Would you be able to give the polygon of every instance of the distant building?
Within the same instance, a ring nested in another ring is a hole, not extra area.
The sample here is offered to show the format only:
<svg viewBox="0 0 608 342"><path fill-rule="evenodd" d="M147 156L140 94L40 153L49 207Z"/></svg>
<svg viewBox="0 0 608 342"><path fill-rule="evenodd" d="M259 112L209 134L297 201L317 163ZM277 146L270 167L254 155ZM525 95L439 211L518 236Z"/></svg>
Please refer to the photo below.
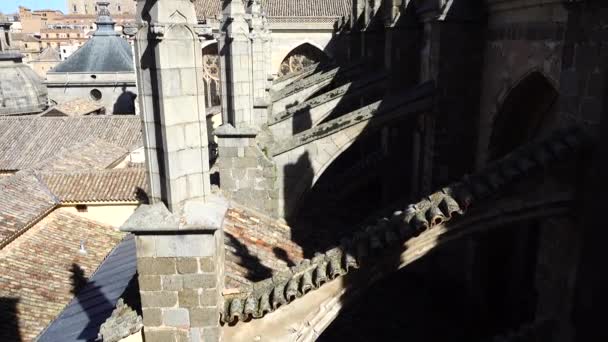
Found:
<svg viewBox="0 0 608 342"><path fill-rule="evenodd" d="M62 46L71 45L75 44L80 45L84 44L87 40L87 37L84 29L80 28L45 28L40 31L40 37L43 47L49 47L58 48Z"/></svg>
<svg viewBox="0 0 608 342"><path fill-rule="evenodd" d="M61 61L65 61L66 60L75 52L80 48L81 44L74 44L70 45L64 45L59 48L59 52Z"/></svg>
<svg viewBox="0 0 608 342"><path fill-rule="evenodd" d="M23 55L16 48L12 46L12 40L10 32L11 23L0 23L0 116L7 115L23 115L39 113L46 109L47 105L47 89L42 83L40 77L30 68L22 63Z"/></svg>
<svg viewBox="0 0 608 342"><path fill-rule="evenodd" d="M96 31L85 44L66 60L57 65L52 71L47 73L46 84L49 89L51 101L60 103L77 98L88 98L104 105L107 114L135 114L134 100L137 95L132 50L129 44L114 28L115 24L106 6L100 5Z"/></svg>
<svg viewBox="0 0 608 342"><path fill-rule="evenodd" d="M61 60L59 52L53 47L47 47L37 58L30 61L29 64L32 69L42 78L46 77L47 72L56 66Z"/></svg>
<svg viewBox="0 0 608 342"><path fill-rule="evenodd" d="M73 14L93 14L98 13L99 7L96 0L67 0L66 5L68 9L68 13ZM107 0L107 9L113 13L120 14L128 14L135 15L135 9L136 1L132 0Z"/></svg>
<svg viewBox="0 0 608 342"><path fill-rule="evenodd" d="M21 33L12 33L12 46L17 49L22 53L23 57L23 62L27 64L32 60L37 59L43 49L41 40L31 34ZM11 27L11 31L14 24Z"/></svg>
<svg viewBox="0 0 608 342"><path fill-rule="evenodd" d="M52 24L58 22L63 15L61 11L49 9L35 10L31 10L28 8L20 6L19 9L19 16L21 23L22 32L27 33L40 33L41 30L47 27L47 25Z"/></svg>

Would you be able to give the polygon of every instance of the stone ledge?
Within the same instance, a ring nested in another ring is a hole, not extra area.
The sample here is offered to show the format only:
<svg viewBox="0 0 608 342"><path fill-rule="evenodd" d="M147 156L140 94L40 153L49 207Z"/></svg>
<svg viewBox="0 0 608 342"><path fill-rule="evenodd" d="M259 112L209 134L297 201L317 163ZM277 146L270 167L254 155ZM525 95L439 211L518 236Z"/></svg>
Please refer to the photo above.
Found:
<svg viewBox="0 0 608 342"><path fill-rule="evenodd" d="M260 130L253 128L249 127L245 127L235 128L232 124L227 123L215 129L214 134L215 135L220 138L227 137L248 137L255 138L258 134Z"/></svg>
<svg viewBox="0 0 608 342"><path fill-rule="evenodd" d="M121 227L120 231L143 234L177 232L200 232L220 230L223 224L224 217L229 207L227 200L222 197L211 195L206 202L198 201L189 201L184 204L180 214L171 213L162 202L151 205L141 205Z"/></svg>

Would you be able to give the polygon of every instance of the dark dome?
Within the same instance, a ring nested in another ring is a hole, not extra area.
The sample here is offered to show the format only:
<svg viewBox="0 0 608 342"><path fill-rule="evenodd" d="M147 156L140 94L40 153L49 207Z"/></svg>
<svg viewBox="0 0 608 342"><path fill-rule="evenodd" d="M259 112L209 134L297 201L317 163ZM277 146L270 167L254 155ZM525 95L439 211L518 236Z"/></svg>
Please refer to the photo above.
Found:
<svg viewBox="0 0 608 342"><path fill-rule="evenodd" d="M71 56L65 61L57 65L50 73L84 72L134 72L134 66L132 50L128 42L119 35L114 29L114 23L107 8L107 4L98 3L100 7L97 20L97 29L91 38Z"/></svg>

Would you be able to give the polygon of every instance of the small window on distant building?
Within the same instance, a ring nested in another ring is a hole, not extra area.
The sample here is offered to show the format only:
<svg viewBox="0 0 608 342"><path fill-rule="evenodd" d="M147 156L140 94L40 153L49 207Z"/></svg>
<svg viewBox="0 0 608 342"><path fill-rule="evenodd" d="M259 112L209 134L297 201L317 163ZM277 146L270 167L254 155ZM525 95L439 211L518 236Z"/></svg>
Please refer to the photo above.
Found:
<svg viewBox="0 0 608 342"><path fill-rule="evenodd" d="M88 212L88 208L87 205L76 205L76 208L77 212L82 212L80 213Z"/></svg>
<svg viewBox="0 0 608 342"><path fill-rule="evenodd" d="M66 53L66 49L63 49L63 53Z"/></svg>
<svg viewBox="0 0 608 342"><path fill-rule="evenodd" d="M102 99L102 93L98 89L94 89L90 91L90 96L92 100L98 101Z"/></svg>
<svg viewBox="0 0 608 342"><path fill-rule="evenodd" d="M73 5L73 12L77 12L77 6L75 5Z"/></svg>
<svg viewBox="0 0 608 342"><path fill-rule="evenodd" d="M95 5L95 12L99 11L98 10L97 5Z"/></svg>
<svg viewBox="0 0 608 342"><path fill-rule="evenodd" d="M26 43L24 44L25 48L28 48L28 44Z"/></svg>
<svg viewBox="0 0 608 342"><path fill-rule="evenodd" d="M119 5L117 5L117 8L120 13L121 10L121 6Z"/></svg>

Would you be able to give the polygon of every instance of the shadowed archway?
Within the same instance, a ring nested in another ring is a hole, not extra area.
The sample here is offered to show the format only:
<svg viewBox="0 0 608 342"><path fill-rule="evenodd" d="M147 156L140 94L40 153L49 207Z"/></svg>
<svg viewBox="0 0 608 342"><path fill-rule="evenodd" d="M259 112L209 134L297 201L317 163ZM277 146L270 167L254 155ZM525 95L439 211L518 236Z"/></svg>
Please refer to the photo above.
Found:
<svg viewBox="0 0 608 342"><path fill-rule="evenodd" d="M327 54L315 46L309 43L304 43L292 50L283 60L280 65L279 76L287 74L301 71L305 68L318 63L322 65L330 61Z"/></svg>
<svg viewBox="0 0 608 342"><path fill-rule="evenodd" d="M522 79L508 94L505 98L493 126L489 150L490 160L495 160L502 157L519 146L533 139L543 132L547 131L554 118L555 104L559 94L550 81L540 72L534 71Z"/></svg>

